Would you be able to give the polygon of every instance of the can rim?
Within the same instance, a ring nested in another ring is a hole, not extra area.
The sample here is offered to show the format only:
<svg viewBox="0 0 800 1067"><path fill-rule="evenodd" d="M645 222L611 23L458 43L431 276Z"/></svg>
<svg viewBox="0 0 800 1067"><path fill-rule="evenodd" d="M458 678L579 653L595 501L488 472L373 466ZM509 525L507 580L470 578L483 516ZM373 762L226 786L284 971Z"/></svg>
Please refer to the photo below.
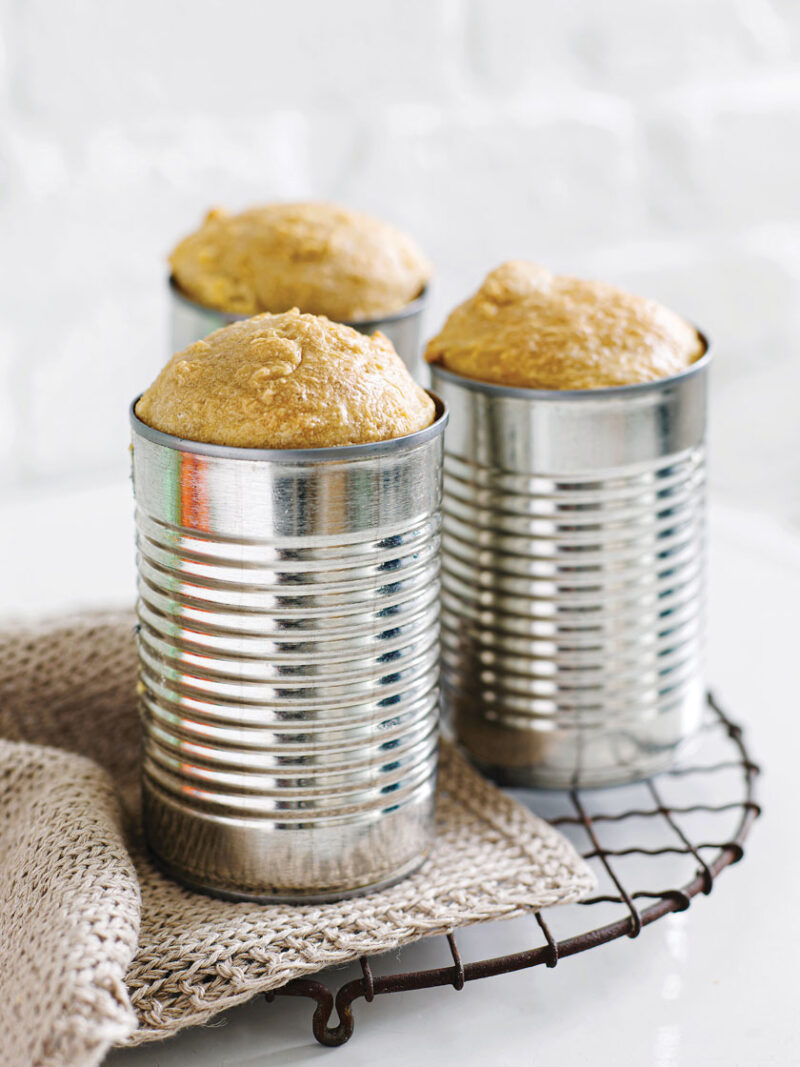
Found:
<svg viewBox="0 0 800 1067"><path fill-rule="evenodd" d="M411 434L376 442L315 448L302 448L270 449L229 446L189 440L156 429L146 424L136 415L135 408L142 394L133 399L129 409L130 422L134 433L158 445L177 451L228 459L274 462L322 462L367 459L416 448L438 436L443 432L449 418L448 407L441 398L430 390L425 391L435 404L436 417L430 425Z"/></svg>
<svg viewBox="0 0 800 1067"><path fill-rule="evenodd" d="M702 356L679 373L650 381L625 385L583 389L541 389L507 386L466 377L435 363L429 363L431 374L439 376L445 381L460 385L472 391L489 393L497 396L550 402L610 399L640 395L683 383L706 370L714 357L712 346L706 335L695 327L697 333L705 347Z"/></svg>
<svg viewBox="0 0 800 1067"><path fill-rule="evenodd" d="M361 331L370 327L380 328L381 325L390 324L412 316L422 311L427 302L430 283L426 283L417 296L395 312L375 318L351 320L331 320ZM168 284L173 297L178 303L182 303L199 312L223 317L228 324L248 319L255 316L242 313L231 312L223 309L211 307L193 299L183 292L174 275L170 274L168 278ZM255 315L265 313L256 311Z"/></svg>

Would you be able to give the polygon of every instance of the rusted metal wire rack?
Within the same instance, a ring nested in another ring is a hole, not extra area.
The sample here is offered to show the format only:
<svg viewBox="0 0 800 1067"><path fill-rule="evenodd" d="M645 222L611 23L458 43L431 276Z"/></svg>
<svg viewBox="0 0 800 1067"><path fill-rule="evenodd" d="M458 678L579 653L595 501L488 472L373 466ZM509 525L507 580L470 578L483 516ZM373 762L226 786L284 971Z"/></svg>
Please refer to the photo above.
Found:
<svg viewBox="0 0 800 1067"><path fill-rule="evenodd" d="M560 940L555 937L542 910L533 914L544 943L517 952L465 963L453 932L446 936L448 956L452 962L442 967L374 976L369 958L360 959L361 977L343 984L336 993L320 981L300 978L266 995L270 1001L279 996L306 997L316 1002L311 1026L316 1040L326 1046L340 1046L350 1038L354 1029L353 1003L360 997L370 1003L379 995L443 986L462 989L467 982L542 965L552 968L564 959L622 937L637 938L644 928L669 913L687 910L696 895L710 893L720 872L743 859L745 840L760 810L754 794L759 767L752 761L745 746L742 729L729 718L712 694L708 694L706 718L701 732L708 736L713 758L682 764L641 784L647 803L617 810L608 802L615 790L570 790L563 793L567 811L549 819L570 836L583 833L588 847L581 852L610 890L582 901L582 909L613 904L623 911L619 918ZM673 858L694 861L694 875L680 885L655 890L629 887L619 869L626 858L634 856L644 860ZM735 820L733 833L722 840L694 842L685 827L687 818L701 813L714 814L732 813ZM645 827L631 840L622 841L623 847L612 847L602 841L609 828L635 824ZM667 831L670 843L653 842L652 826L657 823ZM667 801L668 784L680 783L680 802ZM722 788L715 783L724 771L729 779ZM335 1007L338 1024L329 1024Z"/></svg>

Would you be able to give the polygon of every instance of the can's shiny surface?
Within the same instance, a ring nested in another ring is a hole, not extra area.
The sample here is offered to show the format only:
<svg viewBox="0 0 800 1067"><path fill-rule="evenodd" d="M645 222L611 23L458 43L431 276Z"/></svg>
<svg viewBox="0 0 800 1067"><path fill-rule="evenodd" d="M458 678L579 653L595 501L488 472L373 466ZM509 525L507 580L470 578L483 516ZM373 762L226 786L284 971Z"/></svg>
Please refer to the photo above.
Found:
<svg viewBox="0 0 800 1067"><path fill-rule="evenodd" d="M345 323L358 331L370 335L378 330L387 336L415 379L426 386L429 378L427 366L422 357L422 327L428 292L426 287L416 299L391 315L382 318ZM169 280L171 313L171 350L170 355L207 336L211 332L248 316L216 310L195 302L182 293L172 276Z"/></svg>
<svg viewBox="0 0 800 1067"><path fill-rule="evenodd" d="M636 780L668 765L700 722L703 696L704 539L707 354L682 375L645 385L589 391L540 391L489 386L432 366L433 386L451 411L445 446L442 584L442 699L464 749L481 768L503 784L545 787L592 786Z"/></svg>
<svg viewBox="0 0 800 1067"><path fill-rule="evenodd" d="M432 839L438 734L439 566L443 407L437 400L437 422L419 433L379 444L303 451L238 449L182 441L144 426L131 410L138 557L140 702L143 730L143 811L148 844L165 868L185 883L228 896L252 899L328 900L390 883L419 866Z"/></svg>

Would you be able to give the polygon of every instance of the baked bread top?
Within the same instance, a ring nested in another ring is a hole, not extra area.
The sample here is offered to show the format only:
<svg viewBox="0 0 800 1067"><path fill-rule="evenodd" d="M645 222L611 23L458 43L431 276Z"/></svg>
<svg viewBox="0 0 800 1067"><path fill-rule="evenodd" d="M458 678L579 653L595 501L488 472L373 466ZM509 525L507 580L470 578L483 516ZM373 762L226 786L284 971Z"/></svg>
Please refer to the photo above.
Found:
<svg viewBox="0 0 800 1067"><path fill-rule="evenodd" d="M452 312L441 332L427 344L426 359L465 377L501 385L539 389L591 389L641 383L674 375L702 356L706 348L696 330L676 314L655 301L628 293L606 283L555 275L544 268L525 261L509 261L492 271L475 294Z"/></svg>
<svg viewBox="0 0 800 1067"><path fill-rule="evenodd" d="M434 401L416 384L388 339L378 332L369 337L347 326L294 310L279 315L265 314L231 324L175 354L137 403L136 414L146 425L192 441L251 448L310 448L359 444L401 437L425 428L435 420Z"/></svg>
<svg viewBox="0 0 800 1067"><path fill-rule="evenodd" d="M182 240L170 256L171 271L180 290L192 300L213 308L249 316L262 312L280 313L296 306L306 313L325 315L337 321L356 322L383 317L401 309L419 295L430 277L431 266L414 242L400 230L375 218L328 203L267 204L231 216L219 208L210 212L199 229Z"/></svg>

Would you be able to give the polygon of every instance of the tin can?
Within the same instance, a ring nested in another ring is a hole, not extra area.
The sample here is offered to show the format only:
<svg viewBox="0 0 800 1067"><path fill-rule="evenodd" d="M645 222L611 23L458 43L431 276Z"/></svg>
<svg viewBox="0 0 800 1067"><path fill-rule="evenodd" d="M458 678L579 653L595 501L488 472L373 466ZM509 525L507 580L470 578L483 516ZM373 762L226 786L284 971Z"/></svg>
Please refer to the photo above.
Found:
<svg viewBox="0 0 800 1067"><path fill-rule="evenodd" d="M182 440L149 428L131 411L137 537L139 685L143 738L143 818L148 845L163 868L185 884L235 899L323 901L372 890L396 881L422 864L432 840L438 735L440 505L444 408L438 399L435 424L410 436L374 444L302 450L234 449Z"/></svg>
<svg viewBox="0 0 800 1067"><path fill-rule="evenodd" d="M387 336L417 382L427 384L429 377L427 365L422 358L422 324L428 298L428 289L426 286L418 297L393 314L370 320L354 321L343 323L369 336L378 330ZM180 351L217 329L250 316L217 310L196 302L184 294L172 275L169 280L171 315L171 353Z"/></svg>
<svg viewBox="0 0 800 1067"><path fill-rule="evenodd" d="M432 366L433 386L451 410L445 446L442 586L443 702L465 751L482 770L503 784L542 787L598 786L637 780L669 765L699 724L703 705L704 535L707 351L700 360L678 376L640 385L580 391L543 391L487 385Z"/></svg>

